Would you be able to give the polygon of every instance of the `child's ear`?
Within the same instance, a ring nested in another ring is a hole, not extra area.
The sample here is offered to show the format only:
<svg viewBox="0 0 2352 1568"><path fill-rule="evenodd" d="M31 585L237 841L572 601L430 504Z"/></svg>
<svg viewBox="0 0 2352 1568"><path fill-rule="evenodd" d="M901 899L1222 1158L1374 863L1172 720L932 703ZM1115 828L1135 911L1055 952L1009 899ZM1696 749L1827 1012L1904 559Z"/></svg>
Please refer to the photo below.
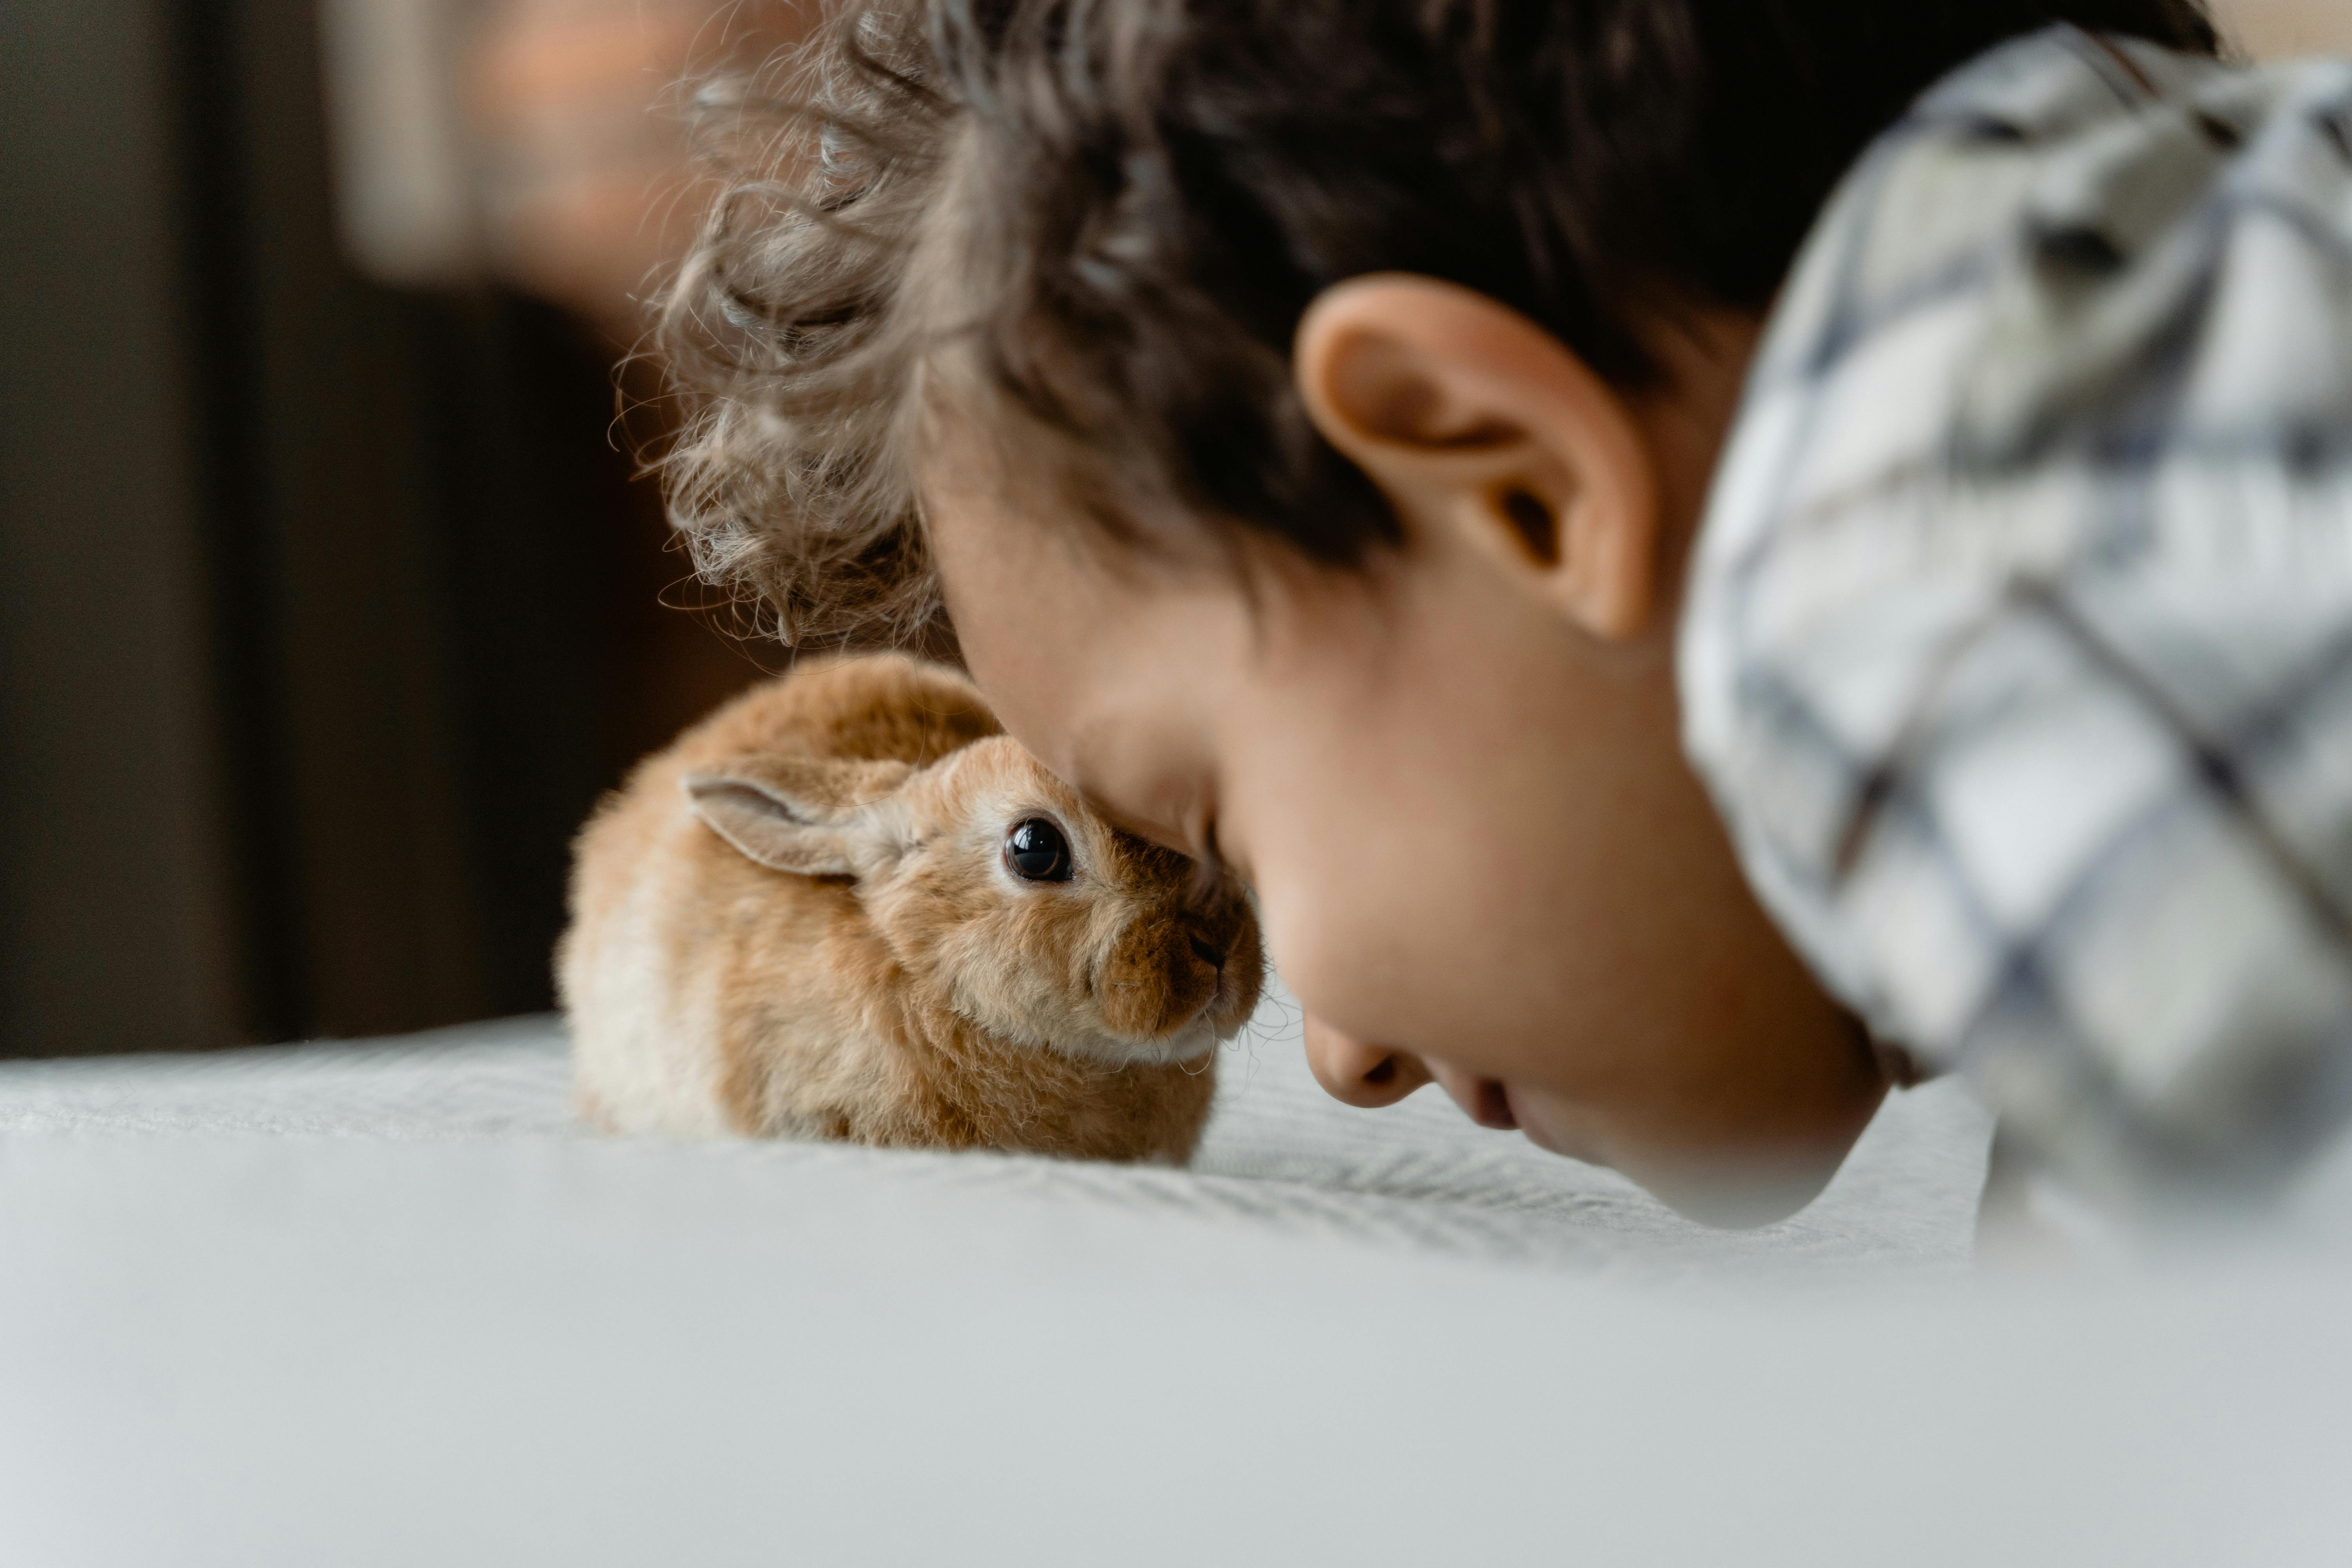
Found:
<svg viewBox="0 0 2352 1568"><path fill-rule="evenodd" d="M701 821L748 858L774 869L809 876L869 876L895 858L902 847L892 796L913 771L906 763L750 756L688 773L680 781L690 808Z"/></svg>
<svg viewBox="0 0 2352 1568"><path fill-rule="evenodd" d="M1324 437L1364 470L1389 499L1407 528L1457 530L1521 582L1596 637L1618 640L1641 633L1657 610L1660 502L1652 454L1620 397L1551 333L1491 298L1438 279L1406 274L1370 274L1329 287L1310 304L1295 339L1294 376L1310 416Z"/></svg>

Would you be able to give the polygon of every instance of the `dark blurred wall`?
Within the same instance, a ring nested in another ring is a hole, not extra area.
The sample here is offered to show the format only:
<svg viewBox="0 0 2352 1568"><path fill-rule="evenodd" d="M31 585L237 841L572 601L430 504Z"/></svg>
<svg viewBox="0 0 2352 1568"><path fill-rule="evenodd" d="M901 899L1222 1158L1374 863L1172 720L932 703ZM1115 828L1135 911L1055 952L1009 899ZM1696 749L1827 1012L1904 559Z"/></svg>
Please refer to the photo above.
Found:
<svg viewBox="0 0 2352 1568"><path fill-rule="evenodd" d="M0 10L0 1055L168 1047L392 1030L545 1006L569 833L626 761L754 671L655 597L683 567L662 548L657 501L609 437L615 402L603 351L553 311L499 294L408 296L360 281L337 256L331 217L313 6L306 0L13 0Z"/></svg>
<svg viewBox="0 0 2352 1568"><path fill-rule="evenodd" d="M183 300L170 79L174 45L169 16L133 0L12 0L0 16L0 1049L63 1048L214 1038L236 1028L249 1002L236 933L228 916L231 847L224 833L216 739L203 718L211 668L198 419L186 389L195 356Z"/></svg>

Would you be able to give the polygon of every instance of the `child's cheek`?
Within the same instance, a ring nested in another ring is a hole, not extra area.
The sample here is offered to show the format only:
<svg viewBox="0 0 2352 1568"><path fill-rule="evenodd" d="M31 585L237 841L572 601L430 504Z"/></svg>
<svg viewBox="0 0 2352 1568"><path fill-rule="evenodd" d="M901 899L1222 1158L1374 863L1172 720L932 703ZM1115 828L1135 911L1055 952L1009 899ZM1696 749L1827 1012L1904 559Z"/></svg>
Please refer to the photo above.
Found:
<svg viewBox="0 0 2352 1568"><path fill-rule="evenodd" d="M1385 944L1370 926L1361 900L1324 896L1320 888L1286 879L1276 868L1254 884L1270 963L1307 1013L1350 1037L1405 1049L1416 1049L1418 1042L1406 1038L1416 1009L1412 982L1418 966L1380 960Z"/></svg>

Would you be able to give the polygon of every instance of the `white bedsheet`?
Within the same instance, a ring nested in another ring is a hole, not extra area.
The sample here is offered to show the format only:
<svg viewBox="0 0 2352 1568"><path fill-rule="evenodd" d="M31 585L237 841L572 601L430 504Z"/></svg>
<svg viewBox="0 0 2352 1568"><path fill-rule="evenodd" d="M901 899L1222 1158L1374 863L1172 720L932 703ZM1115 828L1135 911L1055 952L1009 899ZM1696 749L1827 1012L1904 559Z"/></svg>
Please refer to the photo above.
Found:
<svg viewBox="0 0 2352 1568"><path fill-rule="evenodd" d="M1955 1268L1967 1264L1990 1124L1960 1087L1943 1083L1895 1099L1825 1196L1790 1222L1747 1233L1712 1230L1682 1220L1615 1174L1545 1154L1517 1137L1475 1128L1433 1088L1387 1112L1353 1111L1321 1094L1305 1068L1293 1008L1277 995L1223 1056L1218 1110L1190 1172L1008 1157L935 1157L789 1144L710 1145L704 1157L795 1169L812 1162L874 1172L877 1180L914 1179L1024 1190L1076 1204L1188 1212L1229 1225L1579 1268L1656 1269L1702 1261ZM567 1058L560 1023L550 1017L516 1019L383 1041L180 1056L0 1064L0 1133L326 1135L404 1140L596 1139L571 1115Z"/></svg>
<svg viewBox="0 0 2352 1568"><path fill-rule="evenodd" d="M2352 1560L2352 1277L2328 1255L2284 1251L2053 1279L1980 1279L1967 1262L1987 1125L1958 1087L1937 1085L1894 1100L1827 1195L1797 1219L1751 1233L1713 1233L1677 1220L1619 1180L1471 1127L1431 1091L1388 1113L1349 1112L1314 1091L1289 1031L1272 1026L1230 1052L1212 1133L1191 1173L784 1144L665 1145L598 1140L569 1119L561 1036L546 1019L393 1040L178 1058L0 1064L0 1563L1446 1563L1496 1557L1598 1563L2336 1563Z"/></svg>

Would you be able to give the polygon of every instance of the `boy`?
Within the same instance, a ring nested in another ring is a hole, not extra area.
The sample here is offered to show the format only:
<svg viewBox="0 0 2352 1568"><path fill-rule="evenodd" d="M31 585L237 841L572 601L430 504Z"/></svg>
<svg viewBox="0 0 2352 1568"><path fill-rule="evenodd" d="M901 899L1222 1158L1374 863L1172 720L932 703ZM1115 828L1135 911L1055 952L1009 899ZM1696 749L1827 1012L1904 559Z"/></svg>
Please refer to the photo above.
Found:
<svg viewBox="0 0 2352 1568"><path fill-rule="evenodd" d="M1690 1213L1736 1222L1784 1214L1815 1193L1910 1064L1966 1068L2038 1153L2120 1203L2273 1187L2337 1121L2352 1064L2352 755L2347 480L2352 75L2223 70L2200 16L2173 0L1885 5L1879 0L908 0L853 14L803 68L671 298L671 347L709 397L671 464L676 514L707 572L755 588L790 637L952 641L1015 735L1134 831L1234 867L1256 891L1276 965L1309 1011L1312 1065L1339 1099L1381 1106L1434 1079L1477 1121L1618 1168Z"/></svg>

